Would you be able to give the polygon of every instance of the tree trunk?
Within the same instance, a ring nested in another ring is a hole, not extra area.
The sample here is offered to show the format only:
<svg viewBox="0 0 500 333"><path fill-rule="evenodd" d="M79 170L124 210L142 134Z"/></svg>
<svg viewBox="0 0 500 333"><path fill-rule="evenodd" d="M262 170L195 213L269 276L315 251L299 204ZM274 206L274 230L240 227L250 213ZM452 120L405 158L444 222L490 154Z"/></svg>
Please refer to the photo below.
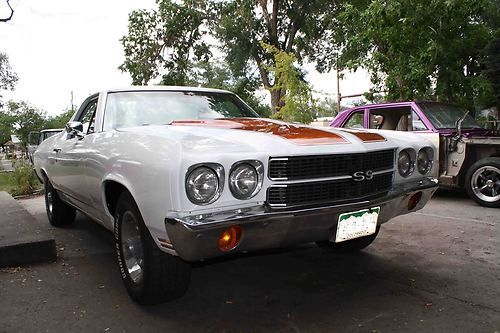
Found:
<svg viewBox="0 0 500 333"><path fill-rule="evenodd" d="M272 114L279 112L279 111L284 105L284 103L282 99L284 96L286 92L282 89L278 89L276 90L269 90L271 95L271 104Z"/></svg>

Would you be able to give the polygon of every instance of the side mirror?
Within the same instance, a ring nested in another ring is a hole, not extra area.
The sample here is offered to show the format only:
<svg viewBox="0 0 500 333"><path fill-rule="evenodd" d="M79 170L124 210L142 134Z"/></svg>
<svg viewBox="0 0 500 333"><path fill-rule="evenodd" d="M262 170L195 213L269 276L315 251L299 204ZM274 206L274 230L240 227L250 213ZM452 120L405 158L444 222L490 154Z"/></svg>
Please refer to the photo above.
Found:
<svg viewBox="0 0 500 333"><path fill-rule="evenodd" d="M80 140L84 138L85 136L84 132L83 131L83 124L80 122L76 121L72 121L72 122L67 123L65 128L67 133L72 136L76 137Z"/></svg>

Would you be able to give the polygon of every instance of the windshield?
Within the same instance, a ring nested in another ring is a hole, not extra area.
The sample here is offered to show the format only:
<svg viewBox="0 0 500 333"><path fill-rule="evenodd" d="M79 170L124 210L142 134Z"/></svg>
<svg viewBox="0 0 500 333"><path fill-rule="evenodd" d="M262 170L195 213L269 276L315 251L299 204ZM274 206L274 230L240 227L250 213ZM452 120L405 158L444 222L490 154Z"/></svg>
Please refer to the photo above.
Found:
<svg viewBox="0 0 500 333"><path fill-rule="evenodd" d="M108 130L113 128L130 127L146 125L156 125L169 124L175 120L189 120L246 117L259 117L257 114L233 94L225 93L197 92L163 91L140 91L138 92L120 92L108 94L105 111L104 126L104 130Z"/></svg>
<svg viewBox="0 0 500 333"><path fill-rule="evenodd" d="M436 103L418 103L418 104L428 119L433 124L435 128L439 129L452 128L456 128L456 121L464 115L467 111L466 109L456 106L446 104ZM482 128L469 113L462 123L462 128Z"/></svg>

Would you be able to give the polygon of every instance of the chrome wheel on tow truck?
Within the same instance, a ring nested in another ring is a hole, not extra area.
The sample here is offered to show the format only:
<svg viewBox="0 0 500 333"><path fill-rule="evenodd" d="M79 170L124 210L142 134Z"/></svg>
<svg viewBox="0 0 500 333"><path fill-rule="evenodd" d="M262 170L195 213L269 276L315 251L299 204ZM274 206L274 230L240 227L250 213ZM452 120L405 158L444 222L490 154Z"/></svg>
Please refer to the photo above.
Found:
<svg viewBox="0 0 500 333"><path fill-rule="evenodd" d="M469 196L481 205L487 207L500 207L500 158L486 158L477 162L471 166L467 173L465 187Z"/></svg>

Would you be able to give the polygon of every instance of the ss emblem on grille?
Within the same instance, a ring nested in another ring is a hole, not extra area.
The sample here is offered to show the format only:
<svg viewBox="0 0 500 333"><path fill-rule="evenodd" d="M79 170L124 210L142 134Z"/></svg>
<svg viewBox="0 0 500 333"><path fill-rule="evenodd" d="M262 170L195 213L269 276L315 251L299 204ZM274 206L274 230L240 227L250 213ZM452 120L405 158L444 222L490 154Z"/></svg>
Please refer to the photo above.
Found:
<svg viewBox="0 0 500 333"><path fill-rule="evenodd" d="M373 171L369 170L365 171L367 172L360 171L356 172L352 175L352 179L355 181L359 182L360 181L369 180L373 179Z"/></svg>

